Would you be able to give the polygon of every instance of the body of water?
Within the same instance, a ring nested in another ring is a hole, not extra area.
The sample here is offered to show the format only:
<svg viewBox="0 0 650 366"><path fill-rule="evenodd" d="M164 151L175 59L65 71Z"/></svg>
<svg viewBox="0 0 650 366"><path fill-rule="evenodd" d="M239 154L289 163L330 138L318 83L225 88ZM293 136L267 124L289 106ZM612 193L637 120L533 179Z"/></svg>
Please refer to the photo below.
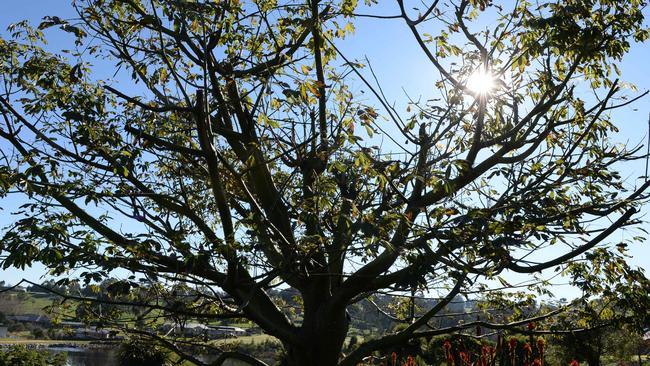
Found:
<svg viewBox="0 0 650 366"><path fill-rule="evenodd" d="M67 366L100 366L118 366L118 362L115 350L103 348L88 348L66 347L50 347L46 349L53 353L67 353Z"/></svg>

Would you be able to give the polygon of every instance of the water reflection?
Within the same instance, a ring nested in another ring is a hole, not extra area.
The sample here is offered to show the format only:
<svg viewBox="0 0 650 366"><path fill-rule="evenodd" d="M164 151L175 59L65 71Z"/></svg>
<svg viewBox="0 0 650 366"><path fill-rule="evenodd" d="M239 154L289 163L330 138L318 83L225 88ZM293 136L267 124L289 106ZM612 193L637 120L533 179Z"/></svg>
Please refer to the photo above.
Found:
<svg viewBox="0 0 650 366"><path fill-rule="evenodd" d="M47 349L54 353L67 353L67 366L93 366L97 365L108 366L117 366L118 364L115 350L109 349L78 348L72 347L51 347Z"/></svg>

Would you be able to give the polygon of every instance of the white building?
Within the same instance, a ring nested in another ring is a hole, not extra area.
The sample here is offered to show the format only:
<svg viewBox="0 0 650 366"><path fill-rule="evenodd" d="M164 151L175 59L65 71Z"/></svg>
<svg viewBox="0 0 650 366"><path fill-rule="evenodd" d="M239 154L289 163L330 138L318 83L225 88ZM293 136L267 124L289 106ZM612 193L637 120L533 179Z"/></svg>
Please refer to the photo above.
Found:
<svg viewBox="0 0 650 366"><path fill-rule="evenodd" d="M110 331L106 329L102 329L92 326L82 328L78 328L74 329L73 337L76 339L106 339L110 338Z"/></svg>
<svg viewBox="0 0 650 366"><path fill-rule="evenodd" d="M247 331L241 328L232 326L215 326L210 328L210 334L217 336L224 337L236 337L243 336L247 335Z"/></svg>
<svg viewBox="0 0 650 366"><path fill-rule="evenodd" d="M233 338L248 335L248 332L244 329L232 326L213 326L197 323L186 323L182 328L179 326L174 324L166 323L159 329L163 332L168 333L172 332L178 335L182 334L182 335L190 337L195 336L200 336L212 339L225 338Z"/></svg>

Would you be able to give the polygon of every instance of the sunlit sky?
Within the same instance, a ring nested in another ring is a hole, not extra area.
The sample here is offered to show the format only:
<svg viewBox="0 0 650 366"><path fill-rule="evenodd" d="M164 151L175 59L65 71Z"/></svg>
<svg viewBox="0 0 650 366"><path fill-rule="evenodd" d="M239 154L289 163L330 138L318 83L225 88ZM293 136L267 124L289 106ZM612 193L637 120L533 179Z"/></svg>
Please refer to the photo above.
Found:
<svg viewBox="0 0 650 366"><path fill-rule="evenodd" d="M435 94L435 82L439 77L413 39L403 22L399 20L382 20L362 18L355 21L355 32L339 45L349 59L361 59L365 57L369 59L389 101L395 101L398 108L406 108L406 92L412 98L425 100ZM0 14L0 34L6 36L6 27L11 23L25 19L37 25L44 15L56 15L64 18L74 16L72 8L67 0L4 0ZM646 97L636 103L613 112L620 133L611 139L618 142L627 142L632 145L646 142L648 127L648 116L650 112L650 98ZM635 44L619 66L622 72L621 81L635 83L640 91L650 90L650 74L647 69L650 58L650 46ZM40 281L46 270L41 266L35 266L25 271L11 269L0 271L0 279L13 284L22 278ZM631 263L650 272L650 242L645 244L635 244L630 247ZM0 228L11 222L10 211L22 203L19 199L0 199ZM638 177L644 174L644 161L627 165L622 172L622 176L627 178L629 187L639 182ZM50 49L55 50L65 43L70 41L70 36L54 28L46 31ZM396 2L381 0L381 4L363 12L376 14L393 15L397 14ZM558 297L574 297L571 287L559 286L553 290ZM623 238L639 234L639 232L619 231L609 238L615 242ZM113 74L110 70L100 70L101 77L109 77ZM486 22L481 27L490 28L493 24ZM650 223L644 223L643 227L650 231ZM645 10L646 17L650 17L650 11ZM646 207L644 214L649 211Z"/></svg>

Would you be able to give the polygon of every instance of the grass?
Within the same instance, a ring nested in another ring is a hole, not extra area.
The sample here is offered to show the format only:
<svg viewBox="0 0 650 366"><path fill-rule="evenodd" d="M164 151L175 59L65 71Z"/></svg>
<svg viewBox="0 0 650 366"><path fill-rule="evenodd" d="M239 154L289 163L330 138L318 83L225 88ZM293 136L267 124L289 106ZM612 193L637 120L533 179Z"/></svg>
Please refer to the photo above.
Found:
<svg viewBox="0 0 650 366"><path fill-rule="evenodd" d="M46 313L43 309L48 306L52 305L52 298L37 296L26 293L7 293L0 296L0 312L9 315L36 314L44 315Z"/></svg>
<svg viewBox="0 0 650 366"><path fill-rule="evenodd" d="M45 314L44 308L53 304L53 299L49 298L36 297L32 296L32 297L22 303L22 307L21 312L29 314Z"/></svg>
<svg viewBox="0 0 650 366"><path fill-rule="evenodd" d="M216 345L230 344L234 343L257 344L263 343L267 341L272 341L279 342L279 340L271 335L263 334L258 334L260 335L243 336L235 338L219 339L212 342Z"/></svg>
<svg viewBox="0 0 650 366"><path fill-rule="evenodd" d="M0 294L0 311L6 315L41 315L52 316L44 309L54 304L56 299L48 294L34 293L19 293L11 292L9 293ZM74 316L76 308L76 303L72 302L66 302L63 308L60 306L55 309L56 313L65 316Z"/></svg>

